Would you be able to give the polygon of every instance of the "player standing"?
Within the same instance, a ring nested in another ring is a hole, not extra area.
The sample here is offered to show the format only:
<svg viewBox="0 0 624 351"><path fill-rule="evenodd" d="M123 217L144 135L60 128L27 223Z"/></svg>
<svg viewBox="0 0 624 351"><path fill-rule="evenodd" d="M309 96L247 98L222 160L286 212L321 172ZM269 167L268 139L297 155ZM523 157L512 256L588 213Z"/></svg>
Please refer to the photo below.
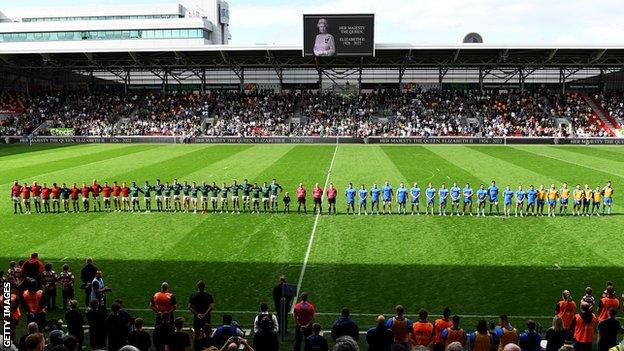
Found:
<svg viewBox="0 0 624 351"><path fill-rule="evenodd" d="M31 194L31 188L26 184L28 183L24 183L22 187L20 188L21 198L24 205L26 215L27 214L31 214L31 202L30 198Z"/></svg>
<svg viewBox="0 0 624 351"><path fill-rule="evenodd" d="M470 217L471 215L472 217L473 205L473 198L474 192L473 194L473 189L471 188L469 183L466 183L466 184L463 190L464 201L463 206L462 213L462 217L466 212L466 208L468 205Z"/></svg>
<svg viewBox="0 0 624 351"><path fill-rule="evenodd" d="M511 207L514 193L511 189L510 185L507 185L505 189L503 194L504 200L504 216L506 217L510 217Z"/></svg>
<svg viewBox="0 0 624 351"><path fill-rule="evenodd" d="M141 192L141 191L134 180L130 188L129 187L132 205L132 209L131 212L137 211L140 212L139 192Z"/></svg>
<svg viewBox="0 0 624 351"><path fill-rule="evenodd" d="M183 205L184 213L187 213L190 207L190 186L188 183L188 181L184 181L184 183L181 188L183 199Z"/></svg>
<svg viewBox="0 0 624 351"><path fill-rule="evenodd" d="M250 211L251 211L250 200L250 194L252 186L248 183L248 179L244 179L243 183L241 187L242 191L243 211L243 212Z"/></svg>
<svg viewBox="0 0 624 351"><path fill-rule="evenodd" d="M494 204L496 207L497 215L501 215L500 214L498 199L499 189L496 185L495 181L493 179L490 186L488 189L489 199L490 205L489 210L489 214L490 216L494 213L492 212Z"/></svg>
<svg viewBox="0 0 624 351"><path fill-rule="evenodd" d="M261 188L262 199L263 209L264 213L268 213L270 209L269 198L270 198L271 188L266 184L268 183L264 182L262 187Z"/></svg>
<svg viewBox="0 0 624 351"><path fill-rule="evenodd" d="M201 197L202 213L207 215L208 211L208 200L209 196L210 188L211 187L206 184L206 181L203 181L201 185L199 187L199 192L201 193Z"/></svg>
<svg viewBox="0 0 624 351"><path fill-rule="evenodd" d="M129 197L130 193L130 189L124 181L122 184L121 190L121 194L123 211L130 211L131 208L130 203Z"/></svg>
<svg viewBox="0 0 624 351"><path fill-rule="evenodd" d="M410 190L411 200L411 215L414 215L414 209L416 209L416 214L419 215L419 197L420 199L421 190L416 182L415 182Z"/></svg>
<svg viewBox="0 0 624 351"><path fill-rule="evenodd" d="M160 179L157 179L156 183L153 187L153 189L155 193L157 206L157 211L162 213L163 209L163 190L164 186L162 184Z"/></svg>
<svg viewBox="0 0 624 351"><path fill-rule="evenodd" d="M172 189L168 181L167 181L163 187L162 190L164 202L164 207L163 211L171 212L171 193Z"/></svg>
<svg viewBox="0 0 624 351"><path fill-rule="evenodd" d="M290 213L290 205L291 199L288 192L285 192L284 195L283 199L284 205L283 213Z"/></svg>
<svg viewBox="0 0 624 351"><path fill-rule="evenodd" d="M191 197L191 201L193 208L194 214L198 213L197 212L198 195L199 189L195 181L193 181L192 184L190 191Z"/></svg>
<svg viewBox="0 0 624 351"><path fill-rule="evenodd" d="M429 184L425 192L426 192L426 213L424 214L429 214L434 215L434 202L436 191L436 190L430 182Z"/></svg>
<svg viewBox="0 0 624 351"><path fill-rule="evenodd" d="M556 211L556 206L559 195L558 191L555 187L555 184L551 184L551 186L548 192L548 203L549 201L548 216L551 217L555 217Z"/></svg>
<svg viewBox="0 0 624 351"><path fill-rule="evenodd" d="M223 213L225 207L225 213L229 213L229 208L228 193L230 190L224 181L222 188L220 189L221 201L221 212L219 213Z"/></svg>
<svg viewBox="0 0 624 351"><path fill-rule="evenodd" d="M11 189L11 199L13 203L14 210L14 214L17 214L17 209L19 208L21 214L23 214L23 210L22 205L20 199L20 194L21 188L17 180L15 180Z"/></svg>
<svg viewBox="0 0 624 351"><path fill-rule="evenodd" d="M347 189L345 190L346 202L346 214L348 215L350 211L350 209L355 216L354 202L355 202L356 191L353 187L353 183L349 183Z"/></svg>
<svg viewBox="0 0 624 351"><path fill-rule="evenodd" d="M360 198L359 204L358 215L361 215L361 212L363 208L366 216L367 214L367 202L368 190L366 189L364 184L362 184L360 189L359 192L359 200Z"/></svg>
<svg viewBox="0 0 624 351"><path fill-rule="evenodd" d="M233 206L233 212L236 211L236 213L240 213L239 191L242 191L243 187L242 186L238 184L236 180L234 180L232 185L230 187L231 195Z"/></svg>
<svg viewBox="0 0 624 351"><path fill-rule="evenodd" d="M376 211L377 215L379 215L379 206L381 191L377 186L377 184L373 184L373 187L372 187L370 192L371 196L371 213L372 215L376 209Z"/></svg>
<svg viewBox="0 0 624 351"><path fill-rule="evenodd" d="M60 191L61 191L61 196L65 213L68 213L69 211L69 200L71 192L69 188L67 187L66 183L63 183L63 184Z"/></svg>
<svg viewBox="0 0 624 351"><path fill-rule="evenodd" d="M119 186L117 181L114 181L112 189L113 200L116 212L121 212L122 208L121 201L121 187Z"/></svg>
<svg viewBox="0 0 624 351"><path fill-rule="evenodd" d="M560 201L560 205L559 212L560 214L567 215L568 205L570 194L570 190L568 187L567 183L563 183L562 187L559 192L560 198L559 203Z"/></svg>
<svg viewBox="0 0 624 351"><path fill-rule="evenodd" d="M573 215L577 216L581 216L581 211L584 194L584 193L581 188L581 184L577 184L574 191L573 192L573 199L574 203L573 208Z"/></svg>
<svg viewBox="0 0 624 351"><path fill-rule="evenodd" d="M255 184L251 187L252 203L251 213L259 213L259 211L260 189L257 184L258 183L253 183Z"/></svg>
<svg viewBox="0 0 624 351"><path fill-rule="evenodd" d="M105 211L110 212L111 210L111 206L110 197L112 192L112 188L109 186L107 182L105 182L103 187L102 188L102 194L104 203L104 207Z"/></svg>
<svg viewBox="0 0 624 351"><path fill-rule="evenodd" d="M72 203L72 208L74 213L79 213L80 211L79 209L78 198L80 191L81 190L77 188L77 184L75 183L74 182L70 190L71 197Z"/></svg>
<svg viewBox="0 0 624 351"><path fill-rule="evenodd" d="M38 185L36 181L35 181L30 188L30 190L32 193L33 202L34 204L36 213L40 213L41 209L41 200L40 193L41 189Z"/></svg>
<svg viewBox="0 0 624 351"><path fill-rule="evenodd" d="M400 183L400 185L398 189L397 190L397 200L398 206L397 213L400 214L406 214L406 207L407 197L408 191L405 186L404 183Z"/></svg>
<svg viewBox="0 0 624 351"><path fill-rule="evenodd" d="M174 205L174 212L182 211L182 206L180 198L181 189L181 185L179 184L177 179L174 179L174 181L171 187L172 189Z"/></svg>
<svg viewBox="0 0 624 351"><path fill-rule="evenodd" d="M299 183L298 187L297 187L296 191L298 206L298 213L300 214L301 207L303 206L304 210L304 213L307 214L306 201L306 189L304 188L302 183Z"/></svg>
<svg viewBox="0 0 624 351"><path fill-rule="evenodd" d="M451 214L449 215L453 216L454 211L459 217L459 209L460 195L461 191L456 182L454 182L453 185L450 190L451 202L452 203L451 208Z"/></svg>
<svg viewBox="0 0 624 351"><path fill-rule="evenodd" d="M477 192L477 200L478 204L477 211L477 217L481 216L485 218L485 211L487 196L488 192L485 189L483 184L481 184L478 191Z"/></svg>
<svg viewBox="0 0 624 351"><path fill-rule="evenodd" d="M392 186L389 183L389 181L385 181L384 186L382 189L383 195L383 214L386 214L386 207L388 210L388 214L392 214L391 208L392 202L392 198L394 194Z"/></svg>
<svg viewBox="0 0 624 351"><path fill-rule="evenodd" d="M272 181L270 185L270 189L271 193L270 192L271 210L273 212L277 212L278 210L278 198L279 192L283 190L283 188L277 183L275 177Z"/></svg>
<svg viewBox="0 0 624 351"><path fill-rule="evenodd" d="M531 184L527 192L527 205L526 214L528 217L529 211L534 217L536 214L536 206L537 192L534 186L534 185Z"/></svg>
<svg viewBox="0 0 624 351"><path fill-rule="evenodd" d="M43 212L48 213L50 212L50 190L47 186L47 183L44 182L42 187L41 188L41 196L43 204Z"/></svg>
<svg viewBox="0 0 624 351"><path fill-rule="evenodd" d="M518 217L518 213L523 218L524 202L526 197L526 193L523 189L522 185L521 184L515 194L516 198L515 217Z"/></svg>
<svg viewBox="0 0 624 351"><path fill-rule="evenodd" d="M610 181L609 180L603 190L604 198L603 200L604 202L602 210L602 213L605 214L605 208L607 208L607 214L611 216L613 198L612 200L613 194L613 189Z"/></svg>
<svg viewBox="0 0 624 351"><path fill-rule="evenodd" d="M101 211L101 205L99 197L99 194L102 189L102 187L98 184L96 180L94 179L92 184L91 187L91 192L93 195L93 204L94 204L93 208L93 212L96 212L96 208L97 206L97 211Z"/></svg>
<svg viewBox="0 0 624 351"><path fill-rule="evenodd" d="M218 196L220 189L216 184L216 182L212 182L212 185L210 186L211 200L213 210L213 214L217 212L218 202Z"/></svg>
<svg viewBox="0 0 624 351"><path fill-rule="evenodd" d="M87 213L89 212L90 202L89 195L91 191L91 188L86 185L84 182L80 190L82 199L83 206L83 210Z"/></svg>
<svg viewBox="0 0 624 351"><path fill-rule="evenodd" d="M315 213L322 214L322 199L323 189L321 188L320 187L318 183L316 183L314 188L313 189L313 196L314 208L313 212ZM318 213L317 210L317 206L318 208Z"/></svg>
<svg viewBox="0 0 624 351"><path fill-rule="evenodd" d="M602 190L598 185L592 193L593 197L593 201L592 206L591 215L595 214L600 217L600 208L602 201Z"/></svg>
<svg viewBox="0 0 624 351"><path fill-rule="evenodd" d="M331 216L332 208L335 216L336 214L336 202L337 190L333 185L333 183L330 183L328 189L327 188L326 193L328 200L328 204L329 208L328 212Z"/></svg>
<svg viewBox="0 0 624 351"><path fill-rule="evenodd" d="M543 216L544 207L547 196L547 192L543 184L541 184L538 190L537 195L537 211L540 216Z"/></svg>
<svg viewBox="0 0 624 351"><path fill-rule="evenodd" d="M149 184L148 180L146 180L143 187L141 192L143 193L145 206L146 209L146 213L151 213L151 192L153 191L153 187Z"/></svg>
<svg viewBox="0 0 624 351"><path fill-rule="evenodd" d="M52 207L52 212L60 213L60 200L61 188L56 184L58 183L53 183L53 185L51 189Z"/></svg>
<svg viewBox="0 0 624 351"><path fill-rule="evenodd" d="M445 183L442 183L440 188L438 192L439 196L439 216L446 216L446 211L447 199L449 194L449 190L445 187Z"/></svg>

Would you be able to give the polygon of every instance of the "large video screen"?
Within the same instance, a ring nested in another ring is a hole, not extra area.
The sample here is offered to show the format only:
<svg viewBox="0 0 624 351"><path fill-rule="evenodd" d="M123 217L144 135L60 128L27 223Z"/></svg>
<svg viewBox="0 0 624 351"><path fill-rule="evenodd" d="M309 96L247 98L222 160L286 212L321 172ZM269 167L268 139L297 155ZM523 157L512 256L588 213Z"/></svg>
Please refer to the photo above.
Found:
<svg viewBox="0 0 624 351"><path fill-rule="evenodd" d="M320 57L341 56L374 56L374 14L346 14L340 15L332 14L330 15L304 15L304 27L303 52L305 56L316 56Z"/></svg>

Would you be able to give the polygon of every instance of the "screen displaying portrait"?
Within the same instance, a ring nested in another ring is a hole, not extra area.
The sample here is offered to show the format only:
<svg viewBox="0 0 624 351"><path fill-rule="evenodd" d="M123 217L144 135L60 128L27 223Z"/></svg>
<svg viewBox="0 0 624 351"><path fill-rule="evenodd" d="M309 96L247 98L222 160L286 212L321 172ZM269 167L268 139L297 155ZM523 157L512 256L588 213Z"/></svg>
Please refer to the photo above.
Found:
<svg viewBox="0 0 624 351"><path fill-rule="evenodd" d="M303 52L305 56L329 57L334 56L374 56L374 15L368 14L334 15L304 15L304 41Z"/></svg>

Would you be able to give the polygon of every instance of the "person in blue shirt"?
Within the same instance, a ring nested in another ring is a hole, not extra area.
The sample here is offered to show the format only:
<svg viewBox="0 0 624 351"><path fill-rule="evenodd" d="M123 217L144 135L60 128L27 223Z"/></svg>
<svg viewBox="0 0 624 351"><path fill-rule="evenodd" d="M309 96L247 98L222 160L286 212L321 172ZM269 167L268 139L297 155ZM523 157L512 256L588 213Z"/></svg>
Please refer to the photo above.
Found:
<svg viewBox="0 0 624 351"><path fill-rule="evenodd" d="M504 216L509 217L514 193L511 189L512 188L508 185L505 189L503 194L504 198Z"/></svg>
<svg viewBox="0 0 624 351"><path fill-rule="evenodd" d="M397 190L397 202L398 206L397 213L400 214L406 214L406 206L407 196L408 190L405 188L404 183L400 183L400 185L398 189Z"/></svg>
<svg viewBox="0 0 624 351"><path fill-rule="evenodd" d="M451 214L452 217L454 213L458 216L459 216L459 206L461 189L456 185L458 184L454 182L453 185L450 190L452 203Z"/></svg>
<svg viewBox="0 0 624 351"><path fill-rule="evenodd" d="M472 206L473 189L471 188L469 183L466 183L466 184L463 190L464 201L463 206L462 215L465 215L466 211L466 207L468 206L470 216L472 216L472 210L473 210Z"/></svg>
<svg viewBox="0 0 624 351"><path fill-rule="evenodd" d="M354 205L356 194L356 189L353 188L353 184L349 183L347 188L345 192L346 200L346 206L347 204L346 210L346 214L348 215L351 209L352 214L355 214L355 210Z"/></svg>
<svg viewBox="0 0 624 351"><path fill-rule="evenodd" d="M379 203L381 191L377 186L378 185L374 184L370 192L371 196L371 213L372 215L376 208L376 213L379 214Z"/></svg>
<svg viewBox="0 0 624 351"><path fill-rule="evenodd" d="M383 192L383 213L386 214L386 207L388 210L388 214L392 214L391 209L393 193L393 189L391 185L390 185L388 181L386 181L382 190Z"/></svg>
<svg viewBox="0 0 624 351"><path fill-rule="evenodd" d="M526 193L527 203L525 214L528 216L529 212L530 213L535 216L535 207L537 196L537 192L534 186L535 185L530 185L530 186Z"/></svg>
<svg viewBox="0 0 624 351"><path fill-rule="evenodd" d="M426 196L427 200L426 207L426 214L429 214L429 209L430 211L432 216L434 213L434 201L436 193L436 189L432 186L432 183L429 183L428 187L426 190Z"/></svg>
<svg viewBox="0 0 624 351"><path fill-rule="evenodd" d="M364 184L362 184L360 189L359 192L359 196L360 200L359 205L358 215L362 215L361 214L363 208L365 215L367 215L367 200L368 190L366 189Z"/></svg>
<svg viewBox="0 0 624 351"><path fill-rule="evenodd" d="M519 214L521 218L522 216L523 218L524 202L526 197L526 193L523 189L522 185L521 184L515 194L516 198L515 218L516 216L517 218Z"/></svg>
<svg viewBox="0 0 624 351"><path fill-rule="evenodd" d="M438 192L440 200L439 201L439 215L442 216L446 216L446 209L447 199L449 194L449 190L446 188L444 183L442 183L440 188Z"/></svg>
<svg viewBox="0 0 624 351"><path fill-rule="evenodd" d="M490 186L488 189L489 199L490 205L489 210L489 214L492 215L493 206L496 206L496 209L497 215L500 215L500 212L498 200L499 189L496 185L496 183L493 179Z"/></svg>
<svg viewBox="0 0 624 351"><path fill-rule="evenodd" d="M421 191L417 183L414 183L412 188L410 189L411 199L411 214L414 215L414 208L416 208L416 212L418 216L419 214L419 199Z"/></svg>
<svg viewBox="0 0 624 351"><path fill-rule="evenodd" d="M481 184L479 189L477 192L477 199L478 203L477 212L477 217L481 216L480 215L484 217L485 215L485 207L487 196L487 192L485 189L483 184Z"/></svg>
<svg viewBox="0 0 624 351"><path fill-rule="evenodd" d="M529 320L526 325L528 329L523 332L519 333L519 345L522 351L539 351L542 349L540 344L542 340L541 334L536 331L536 324L533 320Z"/></svg>

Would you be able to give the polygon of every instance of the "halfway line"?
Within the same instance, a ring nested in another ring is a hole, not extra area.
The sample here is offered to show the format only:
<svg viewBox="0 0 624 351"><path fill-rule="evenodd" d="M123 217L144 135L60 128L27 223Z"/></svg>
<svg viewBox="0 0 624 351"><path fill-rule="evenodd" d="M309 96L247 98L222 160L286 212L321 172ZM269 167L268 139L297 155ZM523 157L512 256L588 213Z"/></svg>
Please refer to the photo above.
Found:
<svg viewBox="0 0 624 351"><path fill-rule="evenodd" d="M300 293L301 286L308 262L311 251L316 230L321 213L319 212L315 218L314 224L312 229L303 263L301 271L299 277L297 285L296 300ZM323 193L321 197L321 202L324 199L325 189L327 189L328 184L331 173L335 159L338 148L338 138L336 144L330 165L327 174L323 190ZM294 302L291 307L291 314L294 310Z"/></svg>

